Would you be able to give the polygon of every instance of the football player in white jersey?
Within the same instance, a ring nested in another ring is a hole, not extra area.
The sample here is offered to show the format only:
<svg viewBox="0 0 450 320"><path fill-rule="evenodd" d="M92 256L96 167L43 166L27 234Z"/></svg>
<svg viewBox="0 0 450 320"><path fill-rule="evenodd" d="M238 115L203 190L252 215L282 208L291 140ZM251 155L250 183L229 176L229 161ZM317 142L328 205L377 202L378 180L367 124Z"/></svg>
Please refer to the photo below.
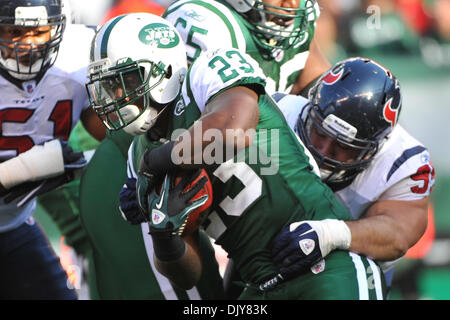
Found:
<svg viewBox="0 0 450 320"><path fill-rule="evenodd" d="M355 220L342 222L348 227L348 247L338 246L334 240L338 238L333 229L328 228L328 220L296 222L285 228L274 240L274 259L283 274L299 272L306 269L335 249L344 249L363 254L382 263L388 286L392 280L394 263L422 237L427 225L428 198L434 183L435 174L428 150L397 123L401 108L401 94L399 82L389 70L372 60L361 58L351 58L338 63L316 83L310 92L310 101L298 96L275 94L274 97L288 122L311 152L319 166L322 179L332 188L338 198L348 209ZM315 243L315 250L307 255L303 252L302 245L303 241Z"/></svg>
<svg viewBox="0 0 450 320"><path fill-rule="evenodd" d="M203 51L221 48L236 48L248 54L257 61L267 78L266 90L272 94L276 91L297 94L307 92L306 88L331 66L320 50L316 42L313 38L316 26L315 22L320 12L317 2L313 0L202 0L198 1L186 0L180 0L172 3L165 12L163 16L178 29L187 48L188 60L191 64Z"/></svg>
<svg viewBox="0 0 450 320"><path fill-rule="evenodd" d="M88 62L79 45L73 46L78 50L70 53L73 58L56 62L66 23L60 0L0 0L0 9L0 98L0 229L0 298L19 299L73 299L77 297L67 286L67 278L56 255L52 250L45 235L32 218L36 205L35 196L71 179L76 169L86 164L81 153L75 153L67 144L70 132L79 119L83 120L84 127L97 139L102 139L105 133L93 111L87 109L88 103L84 85L86 68ZM84 41L90 41L88 36Z"/></svg>

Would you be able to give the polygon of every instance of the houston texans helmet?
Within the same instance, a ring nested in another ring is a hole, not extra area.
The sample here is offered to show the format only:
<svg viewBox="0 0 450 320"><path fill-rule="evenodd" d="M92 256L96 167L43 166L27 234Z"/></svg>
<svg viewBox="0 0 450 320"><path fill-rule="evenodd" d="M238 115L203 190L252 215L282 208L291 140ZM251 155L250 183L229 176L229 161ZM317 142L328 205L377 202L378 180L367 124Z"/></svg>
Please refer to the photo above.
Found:
<svg viewBox="0 0 450 320"><path fill-rule="evenodd" d="M347 59L337 63L316 82L309 92L310 103L304 107L298 118L296 129L305 145L311 152L320 167L322 180L335 189L339 189L351 183L358 173L365 169L369 164L397 123L401 109L402 101L399 82L391 71L373 60L358 57ZM339 161L323 154L312 143L310 137L313 128L322 135L326 135L334 140L342 147L352 151L356 154L354 162Z"/></svg>

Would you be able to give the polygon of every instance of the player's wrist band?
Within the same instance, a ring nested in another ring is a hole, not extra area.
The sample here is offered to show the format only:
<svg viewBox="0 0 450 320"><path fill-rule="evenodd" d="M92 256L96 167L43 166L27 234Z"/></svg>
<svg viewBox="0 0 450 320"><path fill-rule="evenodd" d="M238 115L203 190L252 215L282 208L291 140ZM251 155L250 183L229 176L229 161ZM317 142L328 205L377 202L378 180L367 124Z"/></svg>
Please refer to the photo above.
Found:
<svg viewBox="0 0 450 320"><path fill-rule="evenodd" d="M176 261L180 259L185 255L186 251L186 244L182 238L178 235L162 236L160 234L151 232L151 234L153 241L154 252L156 257L163 262Z"/></svg>
<svg viewBox="0 0 450 320"><path fill-rule="evenodd" d="M172 160L172 152L174 145L175 141L170 141L166 143L159 147L154 149L150 149L145 152L142 159L140 171L149 173L154 174L163 175L168 172L175 170L177 166Z"/></svg>

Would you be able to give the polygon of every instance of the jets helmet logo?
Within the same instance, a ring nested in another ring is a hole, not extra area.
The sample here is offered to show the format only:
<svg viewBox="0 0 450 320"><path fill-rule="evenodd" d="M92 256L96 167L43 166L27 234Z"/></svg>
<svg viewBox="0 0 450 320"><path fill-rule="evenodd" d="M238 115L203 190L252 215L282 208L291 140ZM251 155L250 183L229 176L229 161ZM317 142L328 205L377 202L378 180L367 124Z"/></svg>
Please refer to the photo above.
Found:
<svg viewBox="0 0 450 320"><path fill-rule="evenodd" d="M178 34L168 25L161 23L155 23L145 26L139 33L139 37L140 41L147 45L152 45L156 44L158 48L172 48L178 45L180 40Z"/></svg>

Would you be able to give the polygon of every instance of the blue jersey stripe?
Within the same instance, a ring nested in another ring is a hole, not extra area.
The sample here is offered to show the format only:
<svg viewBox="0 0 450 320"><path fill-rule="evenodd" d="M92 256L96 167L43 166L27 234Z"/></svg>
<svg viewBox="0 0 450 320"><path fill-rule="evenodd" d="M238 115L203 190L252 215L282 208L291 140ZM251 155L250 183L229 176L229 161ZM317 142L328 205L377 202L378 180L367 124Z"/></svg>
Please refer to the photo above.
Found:
<svg viewBox="0 0 450 320"><path fill-rule="evenodd" d="M414 156L415 155L419 154L426 150L426 148L422 146L416 146L411 148L404 151L401 156L396 159L391 168L387 176L386 181L388 181L398 168L410 158Z"/></svg>
<svg viewBox="0 0 450 320"><path fill-rule="evenodd" d="M287 94L279 92L277 92L273 94L272 97L275 101L276 102L278 103L281 99L285 97Z"/></svg>

